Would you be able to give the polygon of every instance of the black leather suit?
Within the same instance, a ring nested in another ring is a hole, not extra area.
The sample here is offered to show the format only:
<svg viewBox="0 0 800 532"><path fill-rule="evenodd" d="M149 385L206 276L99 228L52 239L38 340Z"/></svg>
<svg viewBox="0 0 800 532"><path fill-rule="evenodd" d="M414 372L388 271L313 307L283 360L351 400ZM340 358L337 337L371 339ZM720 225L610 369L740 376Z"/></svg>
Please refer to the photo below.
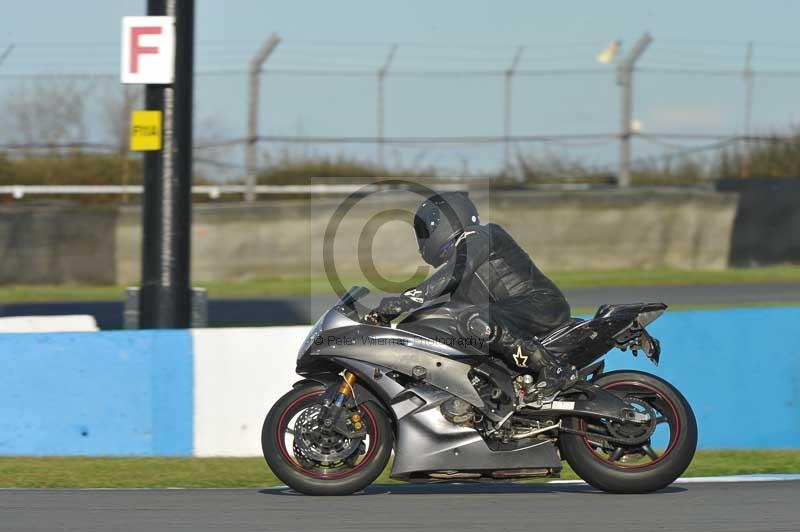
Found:
<svg viewBox="0 0 800 532"><path fill-rule="evenodd" d="M503 228L495 224L468 226L457 240L445 263L429 278L416 287L406 291L398 298L387 298L382 304L383 314L391 317L449 294L449 301L427 307L411 314L397 327L429 336L442 333L472 339L486 352L505 359L511 367L538 369L553 364L552 356L543 349L537 349L538 343L535 337L556 328L570 318L570 308L561 291L536 266L528 255Z"/></svg>

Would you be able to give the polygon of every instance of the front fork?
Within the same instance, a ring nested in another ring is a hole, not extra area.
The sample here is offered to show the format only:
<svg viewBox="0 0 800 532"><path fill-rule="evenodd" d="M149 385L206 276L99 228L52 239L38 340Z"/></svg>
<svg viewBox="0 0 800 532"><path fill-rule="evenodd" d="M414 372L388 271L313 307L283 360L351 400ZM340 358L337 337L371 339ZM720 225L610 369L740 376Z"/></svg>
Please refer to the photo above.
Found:
<svg viewBox="0 0 800 532"><path fill-rule="evenodd" d="M339 387L329 410L329 417L323 422L327 425L330 426L340 433L348 437L359 437L366 433L365 428L359 413L355 412L348 416L348 412L343 408L348 399L354 398L353 387L358 379L355 374L349 371L345 371L343 377L343 382Z"/></svg>
<svg viewBox="0 0 800 532"><path fill-rule="evenodd" d="M352 396L353 385L356 383L357 379L356 375L349 371L345 371L343 377L343 382L339 387L333 403L338 407L342 407L347 399Z"/></svg>

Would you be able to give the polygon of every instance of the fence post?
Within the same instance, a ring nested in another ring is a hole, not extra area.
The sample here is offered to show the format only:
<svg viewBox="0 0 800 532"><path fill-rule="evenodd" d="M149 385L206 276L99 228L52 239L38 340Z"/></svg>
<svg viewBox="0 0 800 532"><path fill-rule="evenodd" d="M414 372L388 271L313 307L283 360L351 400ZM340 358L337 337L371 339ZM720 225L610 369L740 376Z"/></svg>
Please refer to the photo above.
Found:
<svg viewBox="0 0 800 532"><path fill-rule="evenodd" d="M619 155L619 176L618 185L622 187L629 187L631 183L631 176L630 161L631 157L630 142L632 134L631 128L632 114L632 76L635 64L652 40L651 34L645 32L634 45L631 51L619 64L617 82L621 89L621 121Z"/></svg>
<svg viewBox="0 0 800 532"><path fill-rule="evenodd" d="M256 184L257 162L258 120L260 76L263 65L280 41L279 35L273 33L264 44L251 61L249 72L248 95L248 132L246 143L245 163L246 167L246 183L245 200L252 203L256 197L255 188Z"/></svg>
<svg viewBox="0 0 800 532"><path fill-rule="evenodd" d="M393 43L382 67L378 72L378 86L377 119L378 147L377 160L379 168L384 168L384 131L385 124L384 85L384 81L385 77L388 72L397 50L398 45Z"/></svg>
<svg viewBox="0 0 800 532"><path fill-rule="evenodd" d="M749 42L746 49L744 68L742 74L745 84L744 134L743 153L743 163L741 169L741 177L750 177L751 155L751 147L750 143L752 114L754 75L752 67L753 42Z"/></svg>
<svg viewBox="0 0 800 532"><path fill-rule="evenodd" d="M504 132L504 161L503 168L506 176L510 176L510 141L511 131L512 109L512 81L525 47L519 46L516 51L511 64L505 73L505 99Z"/></svg>
<svg viewBox="0 0 800 532"><path fill-rule="evenodd" d="M15 48L15 44L12 43L6 48L2 54L0 54L0 65L4 64L3 63Z"/></svg>

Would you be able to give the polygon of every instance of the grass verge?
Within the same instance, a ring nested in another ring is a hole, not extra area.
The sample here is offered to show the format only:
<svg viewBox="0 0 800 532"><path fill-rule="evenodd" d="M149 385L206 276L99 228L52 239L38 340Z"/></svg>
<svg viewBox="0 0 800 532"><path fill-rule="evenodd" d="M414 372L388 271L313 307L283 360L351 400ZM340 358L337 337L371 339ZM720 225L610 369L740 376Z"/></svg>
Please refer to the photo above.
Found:
<svg viewBox="0 0 800 532"><path fill-rule="evenodd" d="M630 286L659 286L793 282L800 282L800 266L788 265L772 267L708 271L700 270L688 271L661 269L657 270L624 270L597 272L549 272L554 280L563 288ZM195 285L207 287L210 297L260 297L317 294L331 292L325 278L310 279L306 276L286 277L270 277L245 281L225 281L195 282ZM124 286L88 286L76 285L54 286L35 286L13 285L0 287L0 302L30 302L96 300L118 300L123 298ZM353 279L343 284L357 284L364 282ZM411 279L409 285L417 282L422 279Z"/></svg>
<svg viewBox="0 0 800 532"><path fill-rule="evenodd" d="M269 470L261 458L160 458L140 457L132 458L98 457L0 457L0 488L161 488L165 487L222 488L253 488L282 484ZM708 476L738 474L777 473L800 473L800 450L771 451L755 450L733 450L729 451L699 451L685 476ZM567 466L562 473L562 479L576 479L575 475ZM376 482L381 483L390 482L387 469Z"/></svg>

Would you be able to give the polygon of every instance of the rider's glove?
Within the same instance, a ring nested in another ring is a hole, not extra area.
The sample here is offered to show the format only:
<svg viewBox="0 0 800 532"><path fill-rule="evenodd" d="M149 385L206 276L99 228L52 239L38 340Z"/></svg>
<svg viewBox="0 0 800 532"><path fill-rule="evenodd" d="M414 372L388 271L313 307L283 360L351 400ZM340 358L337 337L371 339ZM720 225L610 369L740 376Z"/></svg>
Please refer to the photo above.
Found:
<svg viewBox="0 0 800 532"><path fill-rule="evenodd" d="M411 309L415 306L412 300L405 296L401 295L402 296L396 296L386 297L382 299L379 305L374 311L383 321L389 322Z"/></svg>

